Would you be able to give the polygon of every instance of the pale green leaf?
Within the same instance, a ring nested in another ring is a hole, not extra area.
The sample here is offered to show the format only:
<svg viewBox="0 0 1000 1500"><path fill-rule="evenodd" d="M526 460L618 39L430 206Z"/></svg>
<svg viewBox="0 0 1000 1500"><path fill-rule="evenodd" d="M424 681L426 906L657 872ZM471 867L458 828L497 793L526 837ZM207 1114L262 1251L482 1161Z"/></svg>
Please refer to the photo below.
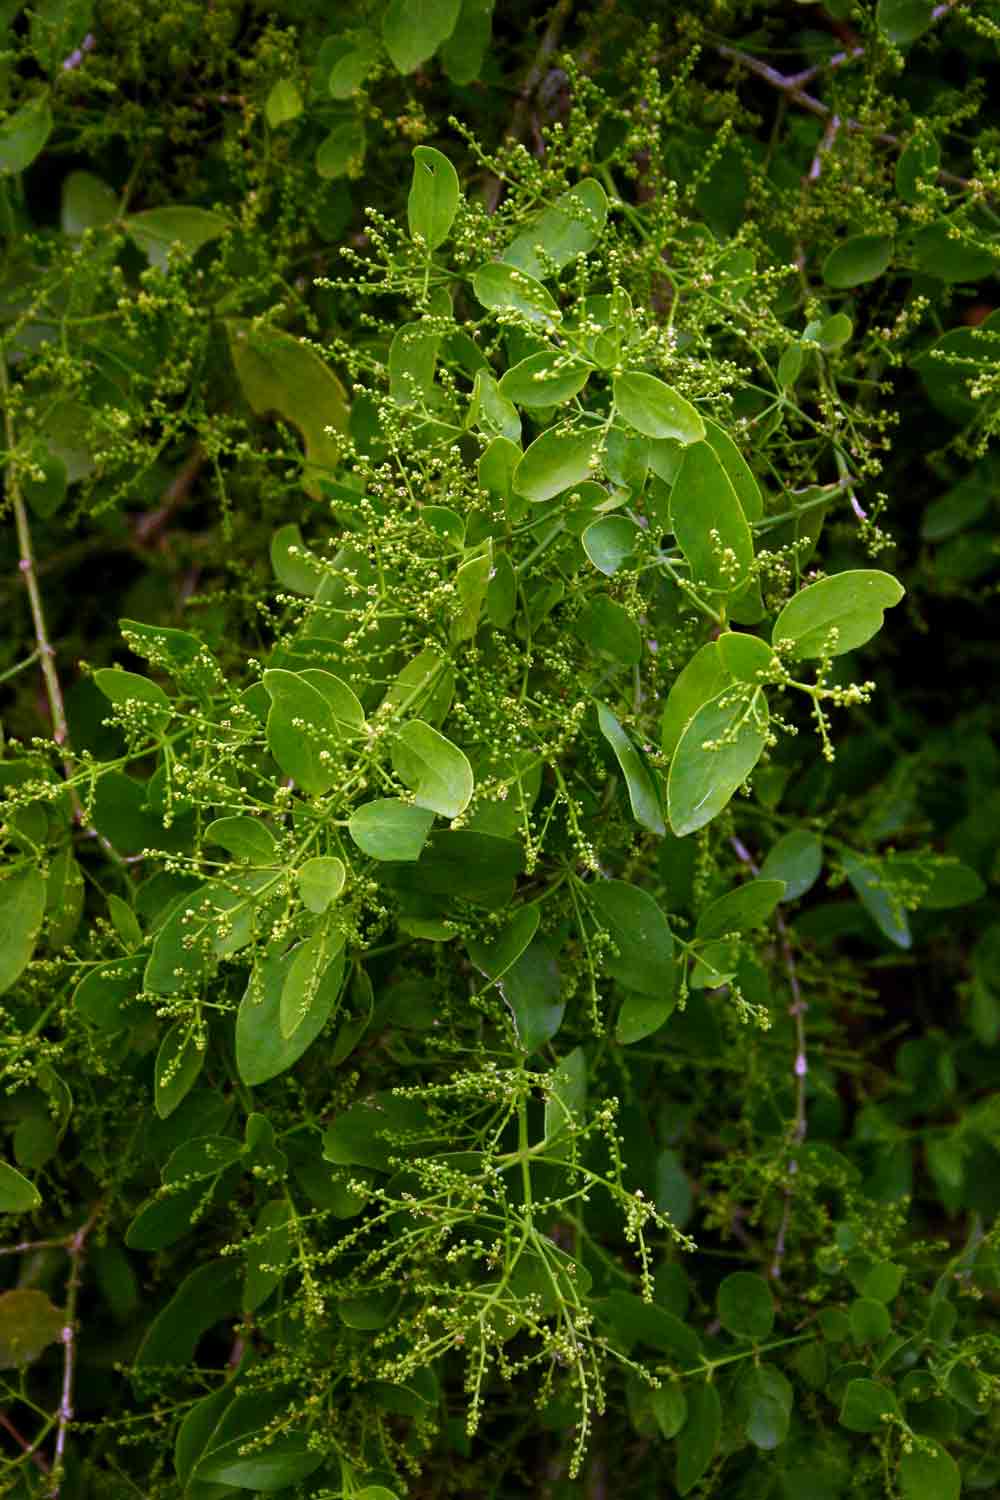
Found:
<svg viewBox="0 0 1000 1500"><path fill-rule="evenodd" d="M461 0L390 0L382 21L382 37L393 65L402 74L412 73L420 64L431 58L439 46L450 37L456 26L461 8Z"/></svg>
<svg viewBox="0 0 1000 1500"><path fill-rule="evenodd" d="M686 451L671 494L671 515L674 533L691 569L692 580L696 585L721 594L736 593L745 582L753 557L752 536L742 507L727 473L714 450L707 442L691 442Z"/></svg>
<svg viewBox="0 0 1000 1500"><path fill-rule="evenodd" d="M220 214L193 206L177 205L148 210L130 216L124 220L124 227L152 265L162 270L167 270L170 251L179 249L186 255L194 255L202 246L224 235L230 228L229 221Z"/></svg>
<svg viewBox="0 0 1000 1500"><path fill-rule="evenodd" d="M513 482L515 491L536 503L543 502L591 476L596 466L602 432L597 428L577 428L566 431L550 427L531 443L516 466Z"/></svg>
<svg viewBox="0 0 1000 1500"><path fill-rule="evenodd" d="M0 873L0 932L3 936L0 942L0 995L10 989L26 967L32 956L41 927L46 901L46 879L37 868L24 867Z"/></svg>
<svg viewBox="0 0 1000 1500"><path fill-rule="evenodd" d="M270 127L276 129L298 118L303 112L303 101L299 89L292 81L283 79L275 82L268 94L264 108L265 116Z"/></svg>
<svg viewBox="0 0 1000 1500"><path fill-rule="evenodd" d="M795 658L837 656L862 646L882 628L885 610L899 603L906 591L893 576L877 570L848 570L811 584L792 597L779 614L771 634L775 646L789 642L793 648L789 654Z"/></svg>
<svg viewBox="0 0 1000 1500"><path fill-rule="evenodd" d="M373 800L356 809L350 818L348 827L352 839L361 851L376 860L394 862L400 861L409 862L419 859L434 820L434 812L392 798Z"/></svg>
<svg viewBox="0 0 1000 1500"><path fill-rule="evenodd" d="M306 861L300 868L297 875L299 894L304 906L313 913L322 914L339 896L344 889L346 878L346 867L341 859L331 856L316 856Z"/></svg>
<svg viewBox="0 0 1000 1500"><path fill-rule="evenodd" d="M469 803L474 785L472 768L465 754L429 724L415 719L407 722L400 728L392 742L391 753L394 771L413 793L417 806L450 818L457 818Z"/></svg>
<svg viewBox="0 0 1000 1500"><path fill-rule="evenodd" d="M684 397L656 377L640 372L627 372L615 378L613 387L615 407L628 423L639 432L653 439L673 439L685 444L695 443L705 438L705 426L700 414Z"/></svg>
<svg viewBox="0 0 1000 1500"><path fill-rule="evenodd" d="M480 302L492 311L501 313L513 311L526 321L549 330L554 329L561 319L561 312L548 290L540 282L524 271L510 265L497 261L487 263L475 272L472 279L473 291Z"/></svg>
<svg viewBox="0 0 1000 1500"><path fill-rule="evenodd" d="M454 167L448 158L435 148L418 145L413 151L413 176L408 201L408 221L411 238L421 237L430 250L434 250L448 238L458 207L460 196L459 180Z"/></svg>
<svg viewBox="0 0 1000 1500"><path fill-rule="evenodd" d="M764 693L749 686L729 687L698 709L682 733L672 759L667 782L668 821L674 833L680 838L708 824L722 810L756 765L766 743L769 717Z"/></svg>
<svg viewBox="0 0 1000 1500"><path fill-rule="evenodd" d="M525 408L530 408L564 404L581 391L587 383L592 367L559 351L541 351L529 356L507 371L500 381L500 391L510 401Z"/></svg>
<svg viewBox="0 0 1000 1500"><path fill-rule="evenodd" d="M562 268L579 255L590 251L599 240L606 221L608 208L607 198L601 185L594 178L586 178L562 195L531 225L517 236L504 252L503 261L541 280Z"/></svg>
<svg viewBox="0 0 1000 1500"><path fill-rule="evenodd" d="M8 1163L0 1161L0 1213L24 1213L39 1207L42 1202L41 1195L30 1181Z"/></svg>

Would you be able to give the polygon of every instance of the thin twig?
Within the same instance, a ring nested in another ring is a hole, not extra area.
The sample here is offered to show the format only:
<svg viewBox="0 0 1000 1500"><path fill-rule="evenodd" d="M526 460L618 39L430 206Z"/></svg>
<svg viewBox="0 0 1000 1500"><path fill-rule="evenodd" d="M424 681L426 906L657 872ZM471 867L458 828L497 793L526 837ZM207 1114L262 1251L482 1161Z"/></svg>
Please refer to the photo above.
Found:
<svg viewBox="0 0 1000 1500"><path fill-rule="evenodd" d="M20 1446L26 1456L30 1458L41 1471L47 1475L50 1471L49 1464L42 1455L35 1450L32 1445L18 1430L4 1412L0 1410L0 1424L15 1440Z"/></svg>
<svg viewBox="0 0 1000 1500"><path fill-rule="evenodd" d="M57 1500L60 1490L67 1437L73 1414L73 1402L76 1356L76 1312L79 1293L82 1282L82 1269L86 1242L100 1215L103 1206L98 1202L87 1220L70 1238L66 1246L70 1261L70 1269L67 1282L64 1325L61 1334L64 1353L63 1377L52 1468L53 1482L49 1492L49 1500Z"/></svg>
<svg viewBox="0 0 1000 1500"><path fill-rule="evenodd" d="M822 137L815 154L808 173L808 180L813 183L819 179L822 169L822 157L833 145L840 128L841 122L839 115L833 114L829 118Z"/></svg>
<svg viewBox="0 0 1000 1500"><path fill-rule="evenodd" d="M187 458L165 489L158 507L139 518L134 527L135 540L142 546L149 546L162 532L175 512L185 503L206 460L206 454L200 444L195 444Z"/></svg>
<svg viewBox="0 0 1000 1500"><path fill-rule="evenodd" d="M808 1007L803 998L789 931L781 912L777 909L775 917L780 939L782 955L792 999L788 1009L795 1030L795 1056L793 1066L795 1108L791 1132L791 1141L794 1148L802 1145L807 1133L806 1082L808 1071L807 1041L804 1018ZM769 1272L772 1279L779 1280L785 1252L793 1192L790 1181L785 1187L782 1217L776 1237ZM731 843L739 858L755 876L760 872L752 856L740 839L733 836ZM798 1172L798 1164L794 1157L788 1162L788 1174L791 1179Z"/></svg>

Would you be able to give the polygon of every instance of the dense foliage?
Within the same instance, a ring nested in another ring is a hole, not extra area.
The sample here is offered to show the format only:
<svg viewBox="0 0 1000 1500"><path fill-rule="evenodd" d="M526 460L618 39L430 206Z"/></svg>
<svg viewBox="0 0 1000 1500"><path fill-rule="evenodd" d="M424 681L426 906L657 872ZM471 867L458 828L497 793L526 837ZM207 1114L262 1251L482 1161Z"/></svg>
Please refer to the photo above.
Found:
<svg viewBox="0 0 1000 1500"><path fill-rule="evenodd" d="M0 1212L0 1492L18 1497L338 1497L712 1495L732 1500L950 1500L1000 1485L1000 1108L1000 779L995 682L1000 412L994 274L1000 251L999 5L908 0L733 0L665 6L560 0L545 14L518 0L255 1L0 0L4 613L0 658Z"/></svg>

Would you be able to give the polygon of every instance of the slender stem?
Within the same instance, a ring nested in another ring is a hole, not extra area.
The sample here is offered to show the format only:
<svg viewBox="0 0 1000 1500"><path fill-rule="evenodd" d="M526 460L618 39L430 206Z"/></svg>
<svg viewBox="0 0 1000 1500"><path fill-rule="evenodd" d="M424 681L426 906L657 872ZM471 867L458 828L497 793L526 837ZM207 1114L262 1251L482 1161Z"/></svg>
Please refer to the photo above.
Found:
<svg viewBox="0 0 1000 1500"><path fill-rule="evenodd" d="M98 1202L86 1221L70 1238L66 1247L70 1262L62 1337L64 1356L62 1389L58 1415L52 1472L52 1484L49 1490L49 1500L56 1500L60 1493L67 1438L73 1415L73 1401L76 1358L76 1311L82 1280L82 1269L86 1242L100 1215L103 1205Z"/></svg>
<svg viewBox="0 0 1000 1500"><path fill-rule="evenodd" d="M32 1444L28 1442L7 1416L5 1412L0 1411L0 1426L10 1434L20 1446L26 1456L30 1457L37 1467L44 1473L49 1474L49 1465L42 1455L35 1450Z"/></svg>

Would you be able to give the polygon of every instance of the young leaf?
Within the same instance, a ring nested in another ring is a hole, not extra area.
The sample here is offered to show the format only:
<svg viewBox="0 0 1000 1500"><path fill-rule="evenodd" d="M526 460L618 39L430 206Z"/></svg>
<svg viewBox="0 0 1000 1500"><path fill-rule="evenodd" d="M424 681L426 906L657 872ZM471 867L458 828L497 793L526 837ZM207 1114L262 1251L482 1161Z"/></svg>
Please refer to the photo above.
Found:
<svg viewBox="0 0 1000 1500"><path fill-rule="evenodd" d="M732 687L707 702L693 716L681 736L671 762L667 785L668 820L674 833L680 838L702 827L719 814L755 766L766 744L769 718L766 700L760 690Z"/></svg>
<svg viewBox="0 0 1000 1500"><path fill-rule="evenodd" d="M472 768L465 754L430 725L415 719L407 722L399 729L392 743L391 754L394 771L414 794L417 806L450 818L457 818L469 803L474 787Z"/></svg>
<svg viewBox="0 0 1000 1500"><path fill-rule="evenodd" d="M216 213L196 207L178 205L152 209L128 216L123 226L154 267L165 271L169 263L169 253L179 248L186 255L193 255L203 246L226 233L230 227L229 221Z"/></svg>
<svg viewBox="0 0 1000 1500"><path fill-rule="evenodd" d="M779 614L772 632L773 644L791 643L790 655L797 658L836 656L858 648L872 638L882 627L885 610L899 604L905 591L893 576L877 570L847 570L810 585L792 597Z"/></svg>
<svg viewBox="0 0 1000 1500"><path fill-rule="evenodd" d="M600 428L575 428L565 431L549 427L530 445L518 462L513 475L513 489L533 502L540 503L589 478L596 466L601 437Z"/></svg>
<svg viewBox="0 0 1000 1500"><path fill-rule="evenodd" d="M450 37L455 28L461 8L461 0L391 0L382 19L382 38L394 67L402 74L410 74L422 63L432 57L438 47Z"/></svg>
<svg viewBox="0 0 1000 1500"><path fill-rule="evenodd" d="M507 247L503 257L505 263L526 272L537 280L543 280L581 254L589 252L598 241L606 223L608 208L607 198L601 185L592 177L586 178L562 195Z"/></svg>
<svg viewBox="0 0 1000 1500"><path fill-rule="evenodd" d="M687 1495L706 1472L716 1453L721 1432L722 1418L721 1402L715 1384L702 1382L693 1386L688 1395L688 1419L677 1440L676 1487L681 1496Z"/></svg>
<svg viewBox="0 0 1000 1500"><path fill-rule="evenodd" d="M796 829L783 836L770 850L759 872L764 880L783 881L785 885L784 893L780 899L785 902L796 900L807 892L819 877L822 868L823 848L821 841L816 835L804 829Z"/></svg>
<svg viewBox="0 0 1000 1500"><path fill-rule="evenodd" d="M480 303L494 312L514 311L529 322L551 330L561 321L561 312L547 289L532 276L513 266L498 261L488 263L477 270L472 277L473 290Z"/></svg>
<svg viewBox="0 0 1000 1500"><path fill-rule="evenodd" d="M348 421L347 397L342 384L319 355L302 341L276 328L256 326L248 319L228 318L226 328L230 353L242 391L256 416L274 413L301 432L305 448L304 490L313 499L321 498L320 479L331 476L339 461L340 444L335 434L346 430Z"/></svg>
<svg viewBox="0 0 1000 1500"><path fill-rule="evenodd" d="M305 1018L292 1037L283 1036L280 1026L281 999L285 981L294 959L294 953L267 956L255 965L238 1010L236 1026L236 1063L240 1077L247 1086L260 1085L286 1071L304 1054L325 1026L337 996L332 985L324 984Z"/></svg>
<svg viewBox="0 0 1000 1500"><path fill-rule="evenodd" d="M390 862L418 860L434 820L434 812L391 798L371 801L356 809L350 818L348 828L352 839L361 851L376 860Z"/></svg>
<svg viewBox="0 0 1000 1500"><path fill-rule="evenodd" d="M711 939L735 932L742 932L761 925L767 920L785 893L784 881L775 879L755 879L723 895L711 903L699 916L695 935L702 939Z"/></svg>
<svg viewBox="0 0 1000 1500"><path fill-rule="evenodd" d="M0 1213L26 1213L42 1205L42 1197L32 1183L18 1171L6 1162L0 1161Z"/></svg>
<svg viewBox="0 0 1000 1500"><path fill-rule="evenodd" d="M346 870L343 861L336 857L321 856L308 859L299 869L297 879L300 898L308 910L321 915L339 896L345 886Z"/></svg>
<svg viewBox="0 0 1000 1500"><path fill-rule="evenodd" d="M745 582L753 556L752 536L742 507L726 471L712 447L706 442L692 441L686 451L671 494L671 516L677 541L689 563L693 582L714 592L725 594L736 593Z"/></svg>
<svg viewBox="0 0 1000 1500"><path fill-rule="evenodd" d="M298 118L303 112L303 101L299 89L291 80L279 79L272 87L268 94L264 108L265 117L270 128L274 130Z"/></svg>
<svg viewBox="0 0 1000 1500"><path fill-rule="evenodd" d="M773 1327L775 1314L773 1297L766 1281L761 1277L749 1272L735 1272L724 1279L718 1288L717 1299L718 1317L723 1327L735 1336L763 1343L769 1336Z"/></svg>
<svg viewBox="0 0 1000 1500"><path fill-rule="evenodd" d="M666 831L660 805L660 798L652 775L629 737L613 713L604 703L596 704L600 730L612 749L624 777L632 810L637 822L649 831L662 836Z"/></svg>
<svg viewBox="0 0 1000 1500"><path fill-rule="evenodd" d="M408 221L411 237L423 239L429 250L434 250L448 238L456 214L460 197L459 180L454 167L448 158L435 148L417 145L413 151L413 175L408 201Z"/></svg>
<svg viewBox="0 0 1000 1500"><path fill-rule="evenodd" d="M615 378L613 385L615 407L629 424L645 436L655 439L672 438L686 445L705 439L705 426L699 413L684 397L656 377L638 372L628 372Z"/></svg>
<svg viewBox="0 0 1000 1500"><path fill-rule="evenodd" d="M292 959L282 989L279 1008L279 1019L282 1037L287 1041L315 1014L328 1019L339 994L344 970L345 937L343 932L322 921L311 935L293 950Z"/></svg>
<svg viewBox="0 0 1000 1500"><path fill-rule="evenodd" d="M29 866L0 873L0 932L3 936L0 946L0 994L6 993L18 979L30 960L41 928L46 902L46 880L38 869Z"/></svg>
<svg viewBox="0 0 1000 1500"><path fill-rule="evenodd" d="M164 1120L175 1110L192 1088L200 1075L204 1060L203 1042L194 1026L188 1020L177 1020L163 1037L155 1062L155 1108L159 1117Z"/></svg>

